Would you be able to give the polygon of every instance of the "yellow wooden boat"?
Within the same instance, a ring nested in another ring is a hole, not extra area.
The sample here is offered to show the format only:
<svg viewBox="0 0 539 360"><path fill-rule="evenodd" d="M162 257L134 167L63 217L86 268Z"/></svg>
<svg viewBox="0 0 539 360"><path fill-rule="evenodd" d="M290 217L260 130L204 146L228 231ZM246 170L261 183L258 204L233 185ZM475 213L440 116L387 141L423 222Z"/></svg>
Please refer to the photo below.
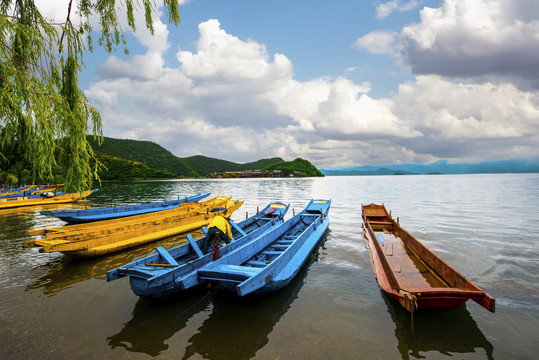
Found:
<svg viewBox="0 0 539 360"><path fill-rule="evenodd" d="M27 206L46 205L51 204L55 204L75 202L79 200L83 199L87 197L94 192L98 191L98 189L93 190L89 190L81 193L69 193L58 195L48 198L47 197L35 196L22 197L6 198L0 199L0 209L6 209Z"/></svg>
<svg viewBox="0 0 539 360"><path fill-rule="evenodd" d="M143 214L122 218L99 221L91 223L82 223L73 225L50 228L32 230L28 231L28 236L45 235L47 239L53 239L68 238L71 240L83 240L113 234L120 231L126 231L142 229L145 227L151 227L173 221L177 221L183 218L201 213L207 213L218 207L225 207L232 197L217 196L208 200L195 203L184 203L175 208L158 212Z"/></svg>
<svg viewBox="0 0 539 360"><path fill-rule="evenodd" d="M40 252L59 252L72 257L95 257L115 252L161 239L198 229L209 224L215 216L219 215L228 218L242 205L244 201L235 201L226 197L224 203L221 198L213 202L223 206L217 206L217 211L211 211L208 205L195 210L191 209L187 211L176 209L168 210L160 213L177 211L177 214L153 218L153 220L147 219L148 215L140 215L141 225L131 220L138 216L129 217L130 224L126 226L118 224L110 224L110 227L102 226L94 232L92 236L86 236L84 228L76 232L69 231L61 235L56 231L46 232L46 238L24 242L23 247L41 247ZM95 226L100 224L118 220L110 220L92 224ZM79 225L66 226L66 228L73 228ZM88 227L86 231L94 231Z"/></svg>

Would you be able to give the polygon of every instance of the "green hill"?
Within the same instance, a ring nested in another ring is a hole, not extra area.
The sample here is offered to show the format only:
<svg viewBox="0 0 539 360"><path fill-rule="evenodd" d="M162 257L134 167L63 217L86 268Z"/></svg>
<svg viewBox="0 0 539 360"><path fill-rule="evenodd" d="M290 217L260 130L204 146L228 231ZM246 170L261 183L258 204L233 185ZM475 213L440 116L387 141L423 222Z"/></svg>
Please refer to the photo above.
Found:
<svg viewBox="0 0 539 360"><path fill-rule="evenodd" d="M243 164L207 157L200 155L190 157L182 159L185 160L197 174L204 176L216 172L239 171L262 169L273 164L284 163L283 159L277 157L275 158L263 159L253 162Z"/></svg>
<svg viewBox="0 0 539 360"><path fill-rule="evenodd" d="M105 137L100 146L93 138L89 136L88 140L95 151L118 158L125 159L142 163L150 168L173 174L173 177L188 176L193 170L186 161L175 156L167 150L155 143L148 141L144 141L121 139L117 139Z"/></svg>
<svg viewBox="0 0 539 360"><path fill-rule="evenodd" d="M217 172L238 171L262 169L272 165L284 163L284 160L278 157L263 159L253 162L242 164L198 155L185 158L178 158L158 144L148 141L129 140L104 137L103 143L99 145L92 137L87 137L95 152L112 157L117 161L123 159L133 162L143 164L150 170L156 170L154 178L168 177L204 177L209 174ZM121 171L113 169L109 165L113 160L107 159L108 163L106 165L109 169L103 173L103 179L109 179L118 176L117 179L128 179L119 175L122 171L127 176L129 172L125 168L130 163L121 163ZM142 169L137 167L135 174L142 174ZM140 176L148 178L151 176Z"/></svg>
<svg viewBox="0 0 539 360"><path fill-rule="evenodd" d="M176 176L171 173L153 169L140 162L120 158L108 155L96 151L96 155L98 159L105 167L100 173L101 180L123 180L130 179L128 180L143 179L160 179L173 178Z"/></svg>
<svg viewBox="0 0 539 360"><path fill-rule="evenodd" d="M301 176L306 177L319 177L324 176L318 169L307 160L299 158L296 158L295 160L288 162L284 162L268 166L264 169L271 172L275 170L281 170L285 176L289 176L296 171L301 172Z"/></svg>

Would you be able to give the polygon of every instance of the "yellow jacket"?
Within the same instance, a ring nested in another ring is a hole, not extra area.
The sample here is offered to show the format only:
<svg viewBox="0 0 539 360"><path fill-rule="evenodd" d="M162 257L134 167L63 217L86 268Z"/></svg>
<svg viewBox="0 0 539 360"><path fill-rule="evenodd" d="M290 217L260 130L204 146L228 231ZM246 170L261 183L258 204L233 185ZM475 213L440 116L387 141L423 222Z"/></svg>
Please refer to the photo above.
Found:
<svg viewBox="0 0 539 360"><path fill-rule="evenodd" d="M216 216L208 226L207 228L210 229L211 227L215 227L222 231L224 233L228 235L231 240L232 238L231 228L229 222L224 217L220 216Z"/></svg>

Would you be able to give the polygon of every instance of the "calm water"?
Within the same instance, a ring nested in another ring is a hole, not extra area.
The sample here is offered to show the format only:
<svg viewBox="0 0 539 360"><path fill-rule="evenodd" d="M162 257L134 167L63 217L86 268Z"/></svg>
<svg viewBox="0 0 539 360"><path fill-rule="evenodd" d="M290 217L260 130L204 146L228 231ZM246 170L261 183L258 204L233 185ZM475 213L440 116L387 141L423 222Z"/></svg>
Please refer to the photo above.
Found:
<svg viewBox="0 0 539 360"><path fill-rule="evenodd" d="M94 206L120 205L161 200L208 191L215 195L229 195L246 202L232 217L239 221L274 199L289 202L296 211L301 210L311 197L331 198L330 230L311 260L288 287L270 296L240 299L201 289L164 301L147 301L134 296L126 278L109 283L105 279L106 271L146 254L158 245L171 246L177 238L94 260L74 261L61 254L40 254L37 249L23 249L20 244L27 239L27 230L62 225L62 221L40 216L38 208L0 211L0 359L141 359L154 357L166 359L417 359L536 359L539 348L539 174L523 175L396 176L374 177L331 177L314 179L165 181L103 184ZM405 228L450 264L496 298L496 313L492 314L473 302L454 310L413 314L413 318L398 304L385 297L377 285L362 235L360 203L384 203ZM73 209L82 205L66 205Z"/></svg>

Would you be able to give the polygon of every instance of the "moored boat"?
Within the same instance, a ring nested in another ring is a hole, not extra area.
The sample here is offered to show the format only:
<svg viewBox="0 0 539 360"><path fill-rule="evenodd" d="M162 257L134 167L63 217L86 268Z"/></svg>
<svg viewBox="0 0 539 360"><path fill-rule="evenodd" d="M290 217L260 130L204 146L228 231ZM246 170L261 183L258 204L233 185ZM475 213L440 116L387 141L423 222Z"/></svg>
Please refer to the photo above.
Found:
<svg viewBox="0 0 539 360"><path fill-rule="evenodd" d="M200 228L211 222L214 217L219 215L228 218L242 205L244 201L236 201L228 197L215 197L209 200L199 203L180 204L178 208L147 214L138 215L124 218L72 225L56 228L33 230L28 232L29 235L45 235L44 239L29 240L23 243L23 247L41 247L40 252L59 252L72 257L95 257L115 252Z"/></svg>
<svg viewBox="0 0 539 360"><path fill-rule="evenodd" d="M279 226L273 228L242 247L211 263L198 271L199 278L206 280L215 280L224 288L235 293L240 296L273 292L287 285L298 272L313 250L321 240L329 227L329 220L328 216L331 200L317 199L312 199L303 210Z"/></svg>
<svg viewBox="0 0 539 360"><path fill-rule="evenodd" d="M0 198L0 209L5 209L26 206L47 205L54 204L69 203L84 199L89 196L93 193L99 191L99 189L93 189L95 190L90 190L79 193L63 193L54 195L50 197L39 195L32 195L25 197L16 197Z"/></svg>
<svg viewBox="0 0 539 360"><path fill-rule="evenodd" d="M495 312L495 299L476 285L459 273L401 227L398 221L394 220L383 205L362 205L362 215L364 222L365 236L376 278L383 291L391 298L400 302L402 306L411 312L421 309L446 309L458 307L470 299L474 301L491 312Z"/></svg>
<svg viewBox="0 0 539 360"><path fill-rule="evenodd" d="M107 272L107 282L129 275L131 288L137 296L149 298L158 298L197 286L205 282L197 276L197 271L211 261L212 252L204 254L200 250L204 248L205 237L194 239L188 235L188 242L179 246L167 250L159 246L156 253ZM239 248L270 229L282 223L289 206L279 202L272 202L255 215L236 224L230 220L233 240L230 244L220 248L220 256L225 257L234 250ZM205 234L206 229L202 228Z"/></svg>
<svg viewBox="0 0 539 360"><path fill-rule="evenodd" d="M102 208L95 208L79 210L72 210L66 211L62 210L52 211L42 211L40 215L56 217L64 221L71 223L82 223L107 220L155 212L166 210L178 207L179 204L188 203L193 203L209 196L211 193L201 193L199 194L175 200L134 205L123 206Z"/></svg>

